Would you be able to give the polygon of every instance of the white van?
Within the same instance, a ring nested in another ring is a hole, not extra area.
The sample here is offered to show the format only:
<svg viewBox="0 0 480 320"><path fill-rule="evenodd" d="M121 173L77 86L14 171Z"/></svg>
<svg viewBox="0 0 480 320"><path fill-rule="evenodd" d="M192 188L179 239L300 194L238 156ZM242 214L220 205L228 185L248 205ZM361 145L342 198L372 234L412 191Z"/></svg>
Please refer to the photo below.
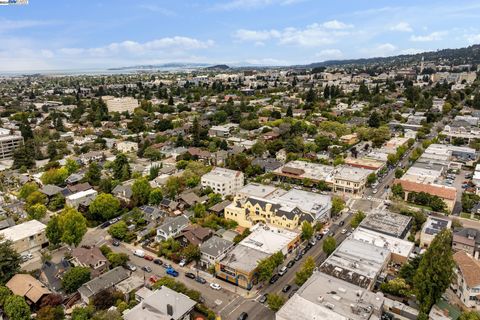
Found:
<svg viewBox="0 0 480 320"><path fill-rule="evenodd" d="M133 254L138 257L143 258L145 256L145 252L142 250L137 249L137 250L134 251Z"/></svg>

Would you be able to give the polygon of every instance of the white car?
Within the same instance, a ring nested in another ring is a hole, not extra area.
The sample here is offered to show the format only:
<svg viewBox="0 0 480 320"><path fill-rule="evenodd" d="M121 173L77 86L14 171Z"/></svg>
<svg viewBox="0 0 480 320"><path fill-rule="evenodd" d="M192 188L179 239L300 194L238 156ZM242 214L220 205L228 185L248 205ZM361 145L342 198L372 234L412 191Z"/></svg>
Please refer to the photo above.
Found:
<svg viewBox="0 0 480 320"><path fill-rule="evenodd" d="M341 234L346 234L347 233L347 229L342 229Z"/></svg>
<svg viewBox="0 0 480 320"><path fill-rule="evenodd" d="M217 283L210 283L210 287L215 290L221 290L221 286Z"/></svg>
<svg viewBox="0 0 480 320"><path fill-rule="evenodd" d="M372 192L374 194L375 194L379 191L377 189L373 189Z"/></svg>
<svg viewBox="0 0 480 320"><path fill-rule="evenodd" d="M180 267L184 267L186 265L187 261L184 259L182 259L179 264Z"/></svg>

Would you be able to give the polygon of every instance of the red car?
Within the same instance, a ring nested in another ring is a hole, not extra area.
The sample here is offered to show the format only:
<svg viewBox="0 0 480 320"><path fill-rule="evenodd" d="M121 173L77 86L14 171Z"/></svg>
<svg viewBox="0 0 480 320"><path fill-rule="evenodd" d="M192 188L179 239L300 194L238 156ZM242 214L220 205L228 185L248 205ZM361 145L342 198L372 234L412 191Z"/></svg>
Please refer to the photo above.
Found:
<svg viewBox="0 0 480 320"><path fill-rule="evenodd" d="M146 255L145 254L144 259L149 261L153 261L155 259L153 257L149 255Z"/></svg>
<svg viewBox="0 0 480 320"><path fill-rule="evenodd" d="M150 282L152 283L156 283L158 281L159 277L155 275L152 275L149 279Z"/></svg>

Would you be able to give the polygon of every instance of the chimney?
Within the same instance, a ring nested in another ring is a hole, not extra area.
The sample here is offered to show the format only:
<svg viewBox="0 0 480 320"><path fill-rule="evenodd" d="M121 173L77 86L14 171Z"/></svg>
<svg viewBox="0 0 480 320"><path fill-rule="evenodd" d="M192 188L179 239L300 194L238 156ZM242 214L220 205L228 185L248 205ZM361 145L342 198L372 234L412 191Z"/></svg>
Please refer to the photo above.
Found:
<svg viewBox="0 0 480 320"><path fill-rule="evenodd" d="M173 316L173 306L169 304L167 304L167 313L169 316Z"/></svg>

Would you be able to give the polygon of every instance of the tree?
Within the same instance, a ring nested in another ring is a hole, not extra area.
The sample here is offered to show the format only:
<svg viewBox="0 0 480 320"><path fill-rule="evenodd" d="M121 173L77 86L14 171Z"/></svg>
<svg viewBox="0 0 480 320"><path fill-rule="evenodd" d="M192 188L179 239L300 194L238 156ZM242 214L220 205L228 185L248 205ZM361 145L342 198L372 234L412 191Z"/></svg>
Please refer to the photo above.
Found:
<svg viewBox="0 0 480 320"><path fill-rule="evenodd" d="M386 282L382 283L380 287L380 290L385 293L400 297L406 297L410 295L411 293L410 286L406 283L405 279L399 277Z"/></svg>
<svg viewBox="0 0 480 320"><path fill-rule="evenodd" d="M99 292L95 295L93 297L92 302L96 309L99 310L105 310L115 305L116 301L120 299L117 298L124 296L119 292L117 292L111 289L106 289Z"/></svg>
<svg viewBox="0 0 480 320"><path fill-rule="evenodd" d="M160 166L154 165L150 167L149 172L149 176L148 178L150 181L153 180L158 177L159 171L160 173Z"/></svg>
<svg viewBox="0 0 480 320"><path fill-rule="evenodd" d="M87 230L87 222L84 216L75 209L73 208L65 208L60 215L59 220L60 229L62 230L62 235L61 240L65 243L71 245L78 246Z"/></svg>
<svg viewBox="0 0 480 320"><path fill-rule="evenodd" d="M45 306L45 307L40 308L37 314L36 320L60 320L65 319L65 315L63 309L63 307L59 306L54 307L52 306Z"/></svg>
<svg viewBox="0 0 480 320"><path fill-rule="evenodd" d="M268 307L273 311L275 312L279 310L283 305L285 302L285 298L277 294L273 293L272 293L268 295L267 300Z"/></svg>
<svg viewBox="0 0 480 320"><path fill-rule="evenodd" d="M377 128L380 126L381 120L380 115L375 111L373 111L370 116L369 120L368 121L368 125L373 128Z"/></svg>
<svg viewBox="0 0 480 320"><path fill-rule="evenodd" d="M70 158L69 158L66 160L65 167L70 175L71 174L75 173L79 170L80 166L74 159Z"/></svg>
<svg viewBox="0 0 480 320"><path fill-rule="evenodd" d="M108 220L118 215L118 212L120 208L120 202L117 198L110 194L100 193L92 202L89 207L89 211L92 216L96 218L96 217L100 218L104 220Z"/></svg>
<svg viewBox="0 0 480 320"><path fill-rule="evenodd" d="M300 270L296 272L295 279L295 283L299 286L303 285L311 276L312 275L315 268L315 263L314 259L310 256L308 256Z"/></svg>
<svg viewBox="0 0 480 320"><path fill-rule="evenodd" d="M327 255L328 256L334 252L336 248L336 241L334 237L329 236L324 240L322 249Z"/></svg>
<svg viewBox="0 0 480 320"><path fill-rule="evenodd" d="M394 166L399 160L397 155L395 154L388 154L387 159L387 164L390 166Z"/></svg>
<svg viewBox="0 0 480 320"><path fill-rule="evenodd" d="M20 256L12 247L12 242L9 240L5 240L0 237L0 284L4 284L19 271L20 267Z"/></svg>
<svg viewBox="0 0 480 320"><path fill-rule="evenodd" d="M101 179L99 184L99 188L102 192L107 193L111 193L113 186L111 178L104 178L106 179Z"/></svg>
<svg viewBox="0 0 480 320"><path fill-rule="evenodd" d="M65 168L52 168L42 174L41 178L40 178L43 184L51 184L58 185L63 184L69 175L68 170Z"/></svg>
<svg viewBox="0 0 480 320"><path fill-rule="evenodd" d="M459 320L480 320L480 313L476 311L466 311L468 312L463 312L458 319Z"/></svg>
<svg viewBox="0 0 480 320"><path fill-rule="evenodd" d="M302 239L307 240L311 239L312 235L313 237L314 230L310 222L306 221L305 220L302 224L302 234L301 232Z"/></svg>
<svg viewBox="0 0 480 320"><path fill-rule="evenodd" d="M377 180L377 175L374 173L370 173L367 177L367 184L370 186L376 182Z"/></svg>
<svg viewBox="0 0 480 320"><path fill-rule="evenodd" d="M27 209L28 218L31 220L40 220L44 218L46 214L47 210L47 207L44 205L40 203L38 203L31 206L28 206Z"/></svg>
<svg viewBox="0 0 480 320"><path fill-rule="evenodd" d="M403 199L404 197L404 192L403 188L401 184L394 184L392 187L392 194L397 197Z"/></svg>
<svg viewBox="0 0 480 320"><path fill-rule="evenodd" d="M129 261L129 257L127 254L123 253L117 253L111 252L106 255L107 258L110 263L111 267L114 268L118 266L125 266L128 261Z"/></svg>
<svg viewBox="0 0 480 320"><path fill-rule="evenodd" d="M143 157L146 158L150 159L152 161L156 161L160 159L161 159L162 155L158 149L154 147L151 146L146 148L143 154Z"/></svg>
<svg viewBox="0 0 480 320"><path fill-rule="evenodd" d="M261 156L267 151L266 146L263 142L257 142L252 146L251 151L255 156Z"/></svg>
<svg viewBox="0 0 480 320"><path fill-rule="evenodd" d="M112 168L114 176L115 179L123 181L129 179L131 173L129 164L128 159L125 154L121 153L118 153L116 157L112 164Z"/></svg>
<svg viewBox="0 0 480 320"><path fill-rule="evenodd" d="M132 187L132 199L135 204L135 205L139 206L148 203L151 190L152 189L147 179L142 177L143 178L136 179L133 184Z"/></svg>
<svg viewBox="0 0 480 320"><path fill-rule="evenodd" d="M275 269L276 268L283 263L284 259L283 253L282 252L278 252L267 258L262 260L258 263L257 268L258 277L259 281L266 281L272 277Z"/></svg>
<svg viewBox="0 0 480 320"><path fill-rule="evenodd" d="M109 228L108 233L114 238L121 240L125 239L125 238L127 235L128 231L128 227L125 221L122 220L114 224Z"/></svg>
<svg viewBox="0 0 480 320"><path fill-rule="evenodd" d="M331 209L332 215L336 215L340 213L345 207L345 202L342 198L335 196L332 199L332 211Z"/></svg>
<svg viewBox="0 0 480 320"><path fill-rule="evenodd" d="M46 204L47 200L47 199L46 195L38 191L34 191L27 197L25 201L28 207L32 206L36 204Z"/></svg>
<svg viewBox="0 0 480 320"><path fill-rule="evenodd" d="M395 171L395 178L399 179L403 176L404 172L402 169L398 168Z"/></svg>
<svg viewBox="0 0 480 320"><path fill-rule="evenodd" d="M424 254L414 277L414 282L416 297L419 303L421 312L428 314L431 308L439 299L443 293L450 285L453 274L454 263L451 245L452 243L452 233L448 228L438 233Z"/></svg>
<svg viewBox="0 0 480 320"><path fill-rule="evenodd" d="M288 106L286 112L286 117L293 117L293 111L291 106Z"/></svg>
<svg viewBox="0 0 480 320"><path fill-rule="evenodd" d="M201 257L201 252L199 247L195 245L191 244L189 244L182 252L182 254L187 261L199 261Z"/></svg>
<svg viewBox="0 0 480 320"><path fill-rule="evenodd" d="M7 298L12 295L12 293L8 287L1 285L0 286L0 308L4 306L5 303Z"/></svg>
<svg viewBox="0 0 480 320"><path fill-rule="evenodd" d="M60 226L60 222L59 217L58 215L54 215L49 221L46 228L46 235L48 239L50 244L54 246L60 244L62 236L62 230Z"/></svg>
<svg viewBox="0 0 480 320"><path fill-rule="evenodd" d="M85 174L84 179L92 185L95 186L99 185L101 180L101 169L97 162L91 162L88 167L88 169L86 173Z"/></svg>
<svg viewBox="0 0 480 320"><path fill-rule="evenodd" d="M32 193L39 190L37 189L39 189L37 184L33 182L27 182L20 188L18 198L25 199Z"/></svg>
<svg viewBox="0 0 480 320"><path fill-rule="evenodd" d="M360 211L358 211L354 216L351 223L352 228L357 228L358 226L363 220L366 216L364 212Z"/></svg>
<svg viewBox="0 0 480 320"><path fill-rule="evenodd" d="M73 309L71 317L72 320L88 320L92 319L93 314L95 310L94 310L93 306L87 306L85 307L77 307Z"/></svg>
<svg viewBox="0 0 480 320"><path fill-rule="evenodd" d="M155 188L151 190L149 197L149 203L153 205L159 205L160 203L163 199L163 194L161 189L159 188Z"/></svg>
<svg viewBox="0 0 480 320"><path fill-rule="evenodd" d="M12 295L7 298L5 302L4 309L5 314L7 315L9 319L22 320L29 320L31 316L30 308L23 297L16 295Z"/></svg>
<svg viewBox="0 0 480 320"><path fill-rule="evenodd" d="M62 279L62 285L64 290L68 293L73 293L85 283L91 280L91 275L89 267L73 267L65 272Z"/></svg>

